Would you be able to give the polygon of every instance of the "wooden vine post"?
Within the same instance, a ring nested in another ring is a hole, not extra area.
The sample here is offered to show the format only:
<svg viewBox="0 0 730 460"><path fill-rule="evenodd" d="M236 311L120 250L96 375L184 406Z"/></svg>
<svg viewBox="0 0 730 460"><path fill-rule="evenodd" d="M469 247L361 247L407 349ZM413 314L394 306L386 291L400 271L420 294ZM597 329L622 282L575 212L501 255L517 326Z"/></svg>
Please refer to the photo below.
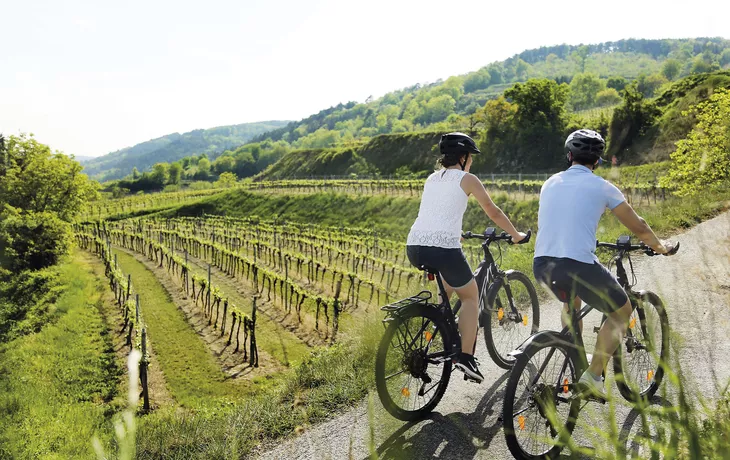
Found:
<svg viewBox="0 0 730 460"><path fill-rule="evenodd" d="M142 357L140 361L140 380L142 389L143 403L143 412L148 413L150 409L148 378L148 366L147 343L147 339L146 328L143 328L141 334L142 339L141 342L141 349Z"/></svg>
<svg viewBox="0 0 730 460"><path fill-rule="evenodd" d="M337 282L333 304L334 317L333 320L333 330L331 339L333 343L336 339L336 336L338 331L339 323L339 318L340 308L339 297L342 285L342 279L339 279Z"/></svg>

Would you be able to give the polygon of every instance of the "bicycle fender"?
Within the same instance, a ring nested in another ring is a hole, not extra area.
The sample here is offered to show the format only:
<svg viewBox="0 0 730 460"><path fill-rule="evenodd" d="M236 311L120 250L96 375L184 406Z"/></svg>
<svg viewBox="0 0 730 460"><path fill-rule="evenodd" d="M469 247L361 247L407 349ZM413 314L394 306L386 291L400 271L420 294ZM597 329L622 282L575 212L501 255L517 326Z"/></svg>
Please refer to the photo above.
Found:
<svg viewBox="0 0 730 460"><path fill-rule="evenodd" d="M528 351L533 347L539 347L552 344L553 343L562 343L566 340L557 331L541 331L527 338L518 348L507 354L518 360L520 356Z"/></svg>

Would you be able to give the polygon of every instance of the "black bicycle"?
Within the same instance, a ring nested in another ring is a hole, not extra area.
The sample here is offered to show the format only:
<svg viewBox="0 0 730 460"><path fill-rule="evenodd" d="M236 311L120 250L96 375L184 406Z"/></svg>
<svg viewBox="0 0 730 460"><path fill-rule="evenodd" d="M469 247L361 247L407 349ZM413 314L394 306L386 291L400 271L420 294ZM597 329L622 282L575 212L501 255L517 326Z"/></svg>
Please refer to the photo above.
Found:
<svg viewBox="0 0 730 460"><path fill-rule="evenodd" d="M532 336L512 353L516 361L506 387L502 418L507 445L516 459L550 459L558 455L572 434L582 404L595 398L584 397L577 387L578 379L587 368L588 364L581 334L570 330L593 308L587 305L579 311L571 309L571 323L560 332L542 331ZM633 309L626 335L613 357L613 368L618 389L623 397L632 402L653 397L661 383L669 351L669 322L663 303L657 295L650 291L634 290L636 279L629 254L633 251L641 251L650 256L659 255L644 244L632 245L629 236L621 236L615 244L598 242L596 246L613 250L617 253L612 259L616 266L618 281L628 294ZM631 283L623 264L624 257L628 259L631 270ZM679 250L678 243L672 252ZM601 324L607 319L604 314Z"/></svg>
<svg viewBox="0 0 730 460"><path fill-rule="evenodd" d="M452 369L452 360L462 351L456 316L462 304L458 301L453 309L445 294L444 286L439 274L431 268L423 266L430 281L436 279L443 301L438 304L430 302L432 292L426 291L380 308L387 313L384 322L386 329L378 350L375 367L377 389L382 404L391 415L401 420L408 421L420 419L432 411L440 401L448 385ZM511 337L517 337L513 330L521 327L529 330L528 336L537 330L538 312L537 295L534 287L525 275L511 270L504 272L498 268L489 250L489 244L498 241L511 242L511 237L503 233L498 236L493 228L489 228L482 234L465 233L464 238L482 238L485 258L475 272L484 300L479 322L491 321L493 329L508 331ZM491 354L510 345L497 347L492 343L493 331L487 332L485 326L485 338ZM529 241L531 233L521 243Z"/></svg>

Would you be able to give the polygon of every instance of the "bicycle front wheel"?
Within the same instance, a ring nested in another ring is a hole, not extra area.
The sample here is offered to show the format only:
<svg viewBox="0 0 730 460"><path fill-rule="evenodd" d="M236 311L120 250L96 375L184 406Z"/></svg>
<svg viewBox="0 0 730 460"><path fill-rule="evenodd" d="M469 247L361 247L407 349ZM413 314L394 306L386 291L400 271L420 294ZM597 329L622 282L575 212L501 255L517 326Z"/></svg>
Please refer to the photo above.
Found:
<svg viewBox="0 0 730 460"><path fill-rule="evenodd" d="M386 330L377 353L375 370L378 395L385 409L394 417L400 420L409 421L421 419L430 413L440 401L448 385L452 369L451 355L452 339L447 326L440 312L433 306L425 305L414 308L395 317Z"/></svg>
<svg viewBox="0 0 730 460"><path fill-rule="evenodd" d="M636 304L629 321L627 332L621 345L614 355L613 362L617 386L622 396L629 401L637 401L642 398L651 398L657 391L663 378L665 364L669 356L669 321L661 299L655 294L651 292L644 292L636 300Z"/></svg>
<svg viewBox="0 0 730 460"><path fill-rule="evenodd" d="M572 434L579 411L580 399L576 397L574 392L577 379L574 365L568 351L569 343L554 343L550 345L537 345L526 350L516 361L507 384L503 408L503 417L504 431L507 445L515 459L553 459L560 453Z"/></svg>
<svg viewBox="0 0 730 460"><path fill-rule="evenodd" d="M493 284L482 296L483 306L481 323L484 327L484 337L488 352L495 363L503 369L511 369L515 360L508 355L539 329L539 304L536 290L528 277L523 273L516 271L510 271L501 283Z"/></svg>

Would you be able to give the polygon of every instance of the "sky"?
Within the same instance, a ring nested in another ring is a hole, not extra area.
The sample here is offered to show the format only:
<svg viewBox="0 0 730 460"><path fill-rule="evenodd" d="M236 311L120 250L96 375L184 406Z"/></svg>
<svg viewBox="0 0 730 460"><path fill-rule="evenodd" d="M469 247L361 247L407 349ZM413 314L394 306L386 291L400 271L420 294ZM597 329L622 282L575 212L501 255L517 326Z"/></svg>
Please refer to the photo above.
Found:
<svg viewBox="0 0 730 460"><path fill-rule="evenodd" d="M631 38L685 38L719 36L730 39L730 2L697 0L675 7L665 1L619 0L603 3L562 1L510 1L284 0L228 0L188 1L148 0L143 2L0 0L0 131L6 135L30 131L39 141L72 155L97 156L167 134L223 125L278 119L297 120L337 104L379 96L396 89L463 74L528 49L559 44L587 44Z"/></svg>

